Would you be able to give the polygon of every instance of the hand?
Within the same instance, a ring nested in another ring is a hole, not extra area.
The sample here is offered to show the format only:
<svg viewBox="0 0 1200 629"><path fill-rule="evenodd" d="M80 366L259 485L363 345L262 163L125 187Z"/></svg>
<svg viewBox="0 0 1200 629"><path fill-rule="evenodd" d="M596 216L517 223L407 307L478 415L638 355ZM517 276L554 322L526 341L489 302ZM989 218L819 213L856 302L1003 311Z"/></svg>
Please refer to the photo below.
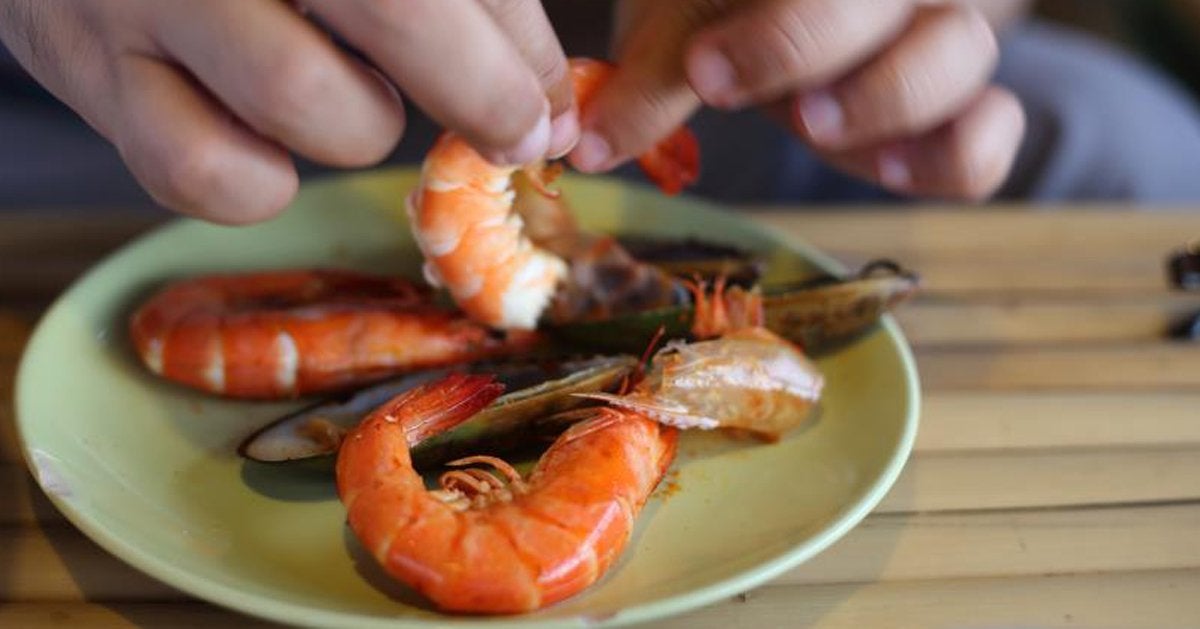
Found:
<svg viewBox="0 0 1200 629"><path fill-rule="evenodd" d="M584 171L606 170L641 152L691 115L702 102L724 110L762 104L828 161L849 172L902 194L967 199L985 199L1005 181L1024 131L1024 112L1014 95L988 83L999 54L994 33L985 18L973 8L956 3L929 3L895 0L624 0L618 11L618 74L583 115L584 135L570 159Z"/></svg>
<svg viewBox="0 0 1200 629"><path fill-rule="evenodd" d="M328 165L344 167L366 166L387 156L404 133L404 110L393 85L445 126L459 133L495 162L521 163L570 149L578 135L578 122L563 52L537 0L307 0L307 10L370 58L373 68L346 53L290 3L279 0L70 0L0 0L0 37L34 76L116 146L135 176L159 202L178 211L223 223L253 222L277 214L293 197L299 181L288 151Z"/></svg>

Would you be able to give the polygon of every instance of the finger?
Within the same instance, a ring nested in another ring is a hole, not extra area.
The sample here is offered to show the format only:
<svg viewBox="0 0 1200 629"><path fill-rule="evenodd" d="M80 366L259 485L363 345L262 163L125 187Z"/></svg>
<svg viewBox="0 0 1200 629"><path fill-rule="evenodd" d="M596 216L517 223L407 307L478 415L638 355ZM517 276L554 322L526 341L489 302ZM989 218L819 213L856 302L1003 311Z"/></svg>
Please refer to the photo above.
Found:
<svg viewBox="0 0 1200 629"><path fill-rule="evenodd" d="M898 194L978 201L991 196L1004 182L1013 165L1025 128L1024 110L1011 92L998 87L990 87L953 120L939 128L915 139L842 153L826 154L827 158L842 169L877 183Z"/></svg>
<svg viewBox="0 0 1200 629"><path fill-rule="evenodd" d="M483 8L474 2L437 0L309 0L308 5L324 20L373 60L410 98L439 123L461 135L492 161L509 164L529 163L547 155L550 137L549 104L541 85L516 48Z"/></svg>
<svg viewBox="0 0 1200 629"><path fill-rule="evenodd" d="M284 3L235 0L209 0L183 12L176 3L154 3L154 27L162 48L191 71L206 88L258 132L318 162L347 167L368 165L384 158L399 141L404 125L403 111L397 97L384 81L355 59L337 49L328 37Z"/></svg>
<svg viewBox="0 0 1200 629"><path fill-rule="evenodd" d="M816 145L834 149L842 149L922 134L942 124L959 111L986 85L998 59L998 49L992 29L978 12L954 3L923 8L917 13L909 28L889 50L831 89L809 92L796 102L806 137Z"/></svg>
<svg viewBox="0 0 1200 629"><path fill-rule="evenodd" d="M560 157L570 151L578 140L580 130L572 83L568 70L567 60L560 43L539 0L479 0L515 45L528 66L533 70L550 102L551 127L550 156L555 158Z"/></svg>
<svg viewBox="0 0 1200 629"><path fill-rule="evenodd" d="M682 52L688 36L701 24L712 18L720 9L717 2L665 2L651 0L631 5L638 16L636 24L622 34L617 71L609 82L599 90L590 103L582 104L581 121L584 129L578 145L569 157L573 165L583 172L597 172L610 169L631 158L643 154L682 124L700 105L699 99L687 83L682 62Z"/></svg>
<svg viewBox="0 0 1200 629"><path fill-rule="evenodd" d="M113 129L113 141L135 177L158 202L177 211L220 223L239 224L264 220L278 214L294 196L299 180L287 152L240 124L180 70L161 61L141 56L128 56L121 62L117 81L122 98L117 109L124 113Z"/></svg>
<svg viewBox="0 0 1200 629"><path fill-rule="evenodd" d="M755 5L699 33L688 46L687 73L692 86L707 104L723 108L735 108L775 98L799 89L823 85L850 71L893 38L909 21L911 2L891 0L770 0Z"/></svg>

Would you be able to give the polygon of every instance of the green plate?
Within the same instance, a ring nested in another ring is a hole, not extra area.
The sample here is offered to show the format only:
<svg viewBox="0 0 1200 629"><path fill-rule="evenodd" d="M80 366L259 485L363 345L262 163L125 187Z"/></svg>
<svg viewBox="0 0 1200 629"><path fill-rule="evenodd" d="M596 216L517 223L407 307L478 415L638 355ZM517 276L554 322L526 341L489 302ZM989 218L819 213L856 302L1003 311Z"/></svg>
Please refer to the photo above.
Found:
<svg viewBox="0 0 1200 629"><path fill-rule="evenodd" d="M297 625L383 627L472 624L562 626L633 623L681 612L754 588L811 557L845 534L879 502L900 472L913 443L917 424L918 382L911 354L894 322L819 364L828 381L820 417L776 445L762 445L695 433L686 435L665 488L648 503L621 561L598 584L570 600L528 616L490 618L441 616L408 591L386 580L362 554L344 524L344 513L328 478L245 466L234 452L240 438L297 403L242 403L216 399L157 380L140 367L124 331L128 314L137 302L166 280L206 272L324 265L417 275L419 259L399 207L417 179L413 171L388 171L331 180L308 186L284 216L254 227L228 228L181 220L138 240L96 267L59 299L40 324L24 355L17 383L18 424L27 461L47 495L72 522L105 549L153 577L200 598L250 614ZM690 198L666 199L651 191L598 178L566 178L564 188L587 227L654 235L699 236L768 253L773 274L784 279L836 264L807 246Z"/></svg>

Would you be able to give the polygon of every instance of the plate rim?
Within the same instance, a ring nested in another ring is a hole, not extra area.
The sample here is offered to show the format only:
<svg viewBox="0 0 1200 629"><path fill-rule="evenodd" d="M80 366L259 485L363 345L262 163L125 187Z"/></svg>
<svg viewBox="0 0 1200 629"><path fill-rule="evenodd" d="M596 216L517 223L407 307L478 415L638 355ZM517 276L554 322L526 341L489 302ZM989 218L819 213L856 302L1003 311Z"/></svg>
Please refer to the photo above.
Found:
<svg viewBox="0 0 1200 629"><path fill-rule="evenodd" d="M95 523L79 508L46 487L41 469L26 435L24 399L29 389L27 363L44 341L46 324L80 288L120 256L145 242L202 221L185 217L175 217L126 242L102 258L64 290L39 319L23 351L14 381L14 420L18 443L25 465L44 494L72 525L112 556L148 576L182 592L218 606L261 619L308 627L331 627L353 622L356 626L397 628L438 626L461 627L530 627L617 626L647 622L695 610L760 586L821 553L847 533L873 511L893 487L912 453L918 429L921 403L920 377L911 346L892 314L884 315L881 327L899 356L907 404L897 446L879 475L861 497L848 504L821 531L772 558L712 584L646 603L623 608L612 616L596 617L583 613L563 617L531 618L525 615L480 617L447 615L434 618L373 617L293 603L247 593L204 576L192 573L125 541ZM799 252L810 262L830 272L845 272L843 264L790 232L772 231L760 222L747 219L748 228ZM306 184L310 186L336 184L358 177L403 176L414 169L401 167L377 169L348 175L324 177ZM603 176L586 177L591 185L649 189L646 185ZM710 211L731 212L726 206L704 198L682 195L681 199Z"/></svg>

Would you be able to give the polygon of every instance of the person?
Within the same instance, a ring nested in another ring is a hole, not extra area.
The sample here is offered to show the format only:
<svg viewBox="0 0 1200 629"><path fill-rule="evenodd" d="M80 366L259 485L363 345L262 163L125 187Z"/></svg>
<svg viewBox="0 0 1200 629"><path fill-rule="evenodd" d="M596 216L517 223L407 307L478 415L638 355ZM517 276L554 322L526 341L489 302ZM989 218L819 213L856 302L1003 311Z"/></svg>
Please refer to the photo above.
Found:
<svg viewBox="0 0 1200 629"><path fill-rule="evenodd" d="M353 0L160 2L0 0L0 39L28 72L114 146L134 177L157 202L176 211L226 224L264 220L287 207L309 162L348 169L406 154L402 135L430 135L412 106L468 140L493 162L514 163L565 156L584 173L616 169L707 104L709 110L694 120L707 158L700 192L738 200L931 198L980 200L996 192L1038 198L1139 195L1145 198L1194 195L1197 177L1177 176L1188 155L1146 160L1166 137L1193 153L1200 151L1200 126L1186 99L1143 67L1095 45L1044 27L1018 27L1007 34L1003 55L996 36L1014 22L1028 3L1020 0L673 0L623 0L616 5L612 48L619 72L581 115L566 77L566 53L539 0ZM27 129L28 117L4 130L27 147L41 144ZM51 175L72 153L36 162ZM1071 134L1078 122L1092 125L1083 139ZM96 189L76 186L75 195L95 195ZM557 14L584 11L577 1ZM763 121L775 119L790 136ZM1024 143L1026 110L1032 125Z"/></svg>

